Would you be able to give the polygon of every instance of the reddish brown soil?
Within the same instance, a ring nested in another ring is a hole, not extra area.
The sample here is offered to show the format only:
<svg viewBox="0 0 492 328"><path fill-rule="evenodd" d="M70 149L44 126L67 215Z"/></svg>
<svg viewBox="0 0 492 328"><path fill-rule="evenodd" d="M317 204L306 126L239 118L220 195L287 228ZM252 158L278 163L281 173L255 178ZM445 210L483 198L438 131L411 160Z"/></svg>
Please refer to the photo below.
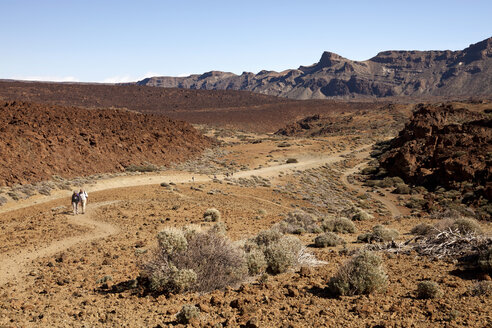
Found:
<svg viewBox="0 0 492 328"><path fill-rule="evenodd" d="M218 91L174 89L155 87L124 85L79 84L24 82L16 82L0 81L0 99L12 101L17 100L71 106L103 108L114 107L131 109L145 113L161 114L176 119L184 120L193 123L201 123L223 127L260 132L274 132L289 123L314 114L337 113L356 110L373 110L381 107L382 103L370 102L348 102L328 100L293 100L263 95L245 91Z"/></svg>
<svg viewBox="0 0 492 328"><path fill-rule="evenodd" d="M72 107L51 106L28 103L11 102L3 104L0 110L0 155L0 185L11 185L17 183L35 182L50 179L54 174L69 177L99 173L121 171L131 164L138 165L147 162L159 165L182 161L200 153L204 149L213 143L210 139L203 136L188 123L172 120L162 116L148 115L115 109L91 110Z"/></svg>

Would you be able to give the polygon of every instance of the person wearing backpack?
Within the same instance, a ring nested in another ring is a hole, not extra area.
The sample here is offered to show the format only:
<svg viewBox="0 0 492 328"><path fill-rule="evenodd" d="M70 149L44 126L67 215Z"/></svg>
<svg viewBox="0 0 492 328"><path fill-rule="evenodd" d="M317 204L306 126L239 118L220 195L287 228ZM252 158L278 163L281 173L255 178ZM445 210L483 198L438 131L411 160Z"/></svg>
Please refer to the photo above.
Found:
<svg viewBox="0 0 492 328"><path fill-rule="evenodd" d="M87 203L88 195L86 191L82 189L81 188L79 193L80 201L82 208L82 214L85 214L86 205Z"/></svg>
<svg viewBox="0 0 492 328"><path fill-rule="evenodd" d="M78 205L80 201L80 197L78 193L75 190L72 195L72 206L74 215L77 215L78 213Z"/></svg>

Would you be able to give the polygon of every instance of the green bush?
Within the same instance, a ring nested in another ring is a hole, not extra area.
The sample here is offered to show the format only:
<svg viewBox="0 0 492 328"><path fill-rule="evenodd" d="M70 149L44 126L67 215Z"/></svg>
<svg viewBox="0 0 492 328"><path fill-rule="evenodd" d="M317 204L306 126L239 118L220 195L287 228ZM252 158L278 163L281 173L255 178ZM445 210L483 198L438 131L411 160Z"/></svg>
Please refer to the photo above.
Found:
<svg viewBox="0 0 492 328"><path fill-rule="evenodd" d="M440 297L442 293L438 284L435 282L428 280L419 283L417 287L417 298L422 299L432 299Z"/></svg>
<svg viewBox="0 0 492 328"><path fill-rule="evenodd" d="M185 304L182 308L176 315L176 321L181 324L189 324L192 319L198 318L200 314L200 310L195 306L190 304Z"/></svg>
<svg viewBox="0 0 492 328"><path fill-rule="evenodd" d="M203 217L206 220L204 221L209 221L216 222L220 220L221 219L221 215L219 211L217 209L213 208L209 208L204 212Z"/></svg>
<svg viewBox="0 0 492 328"><path fill-rule="evenodd" d="M376 254L367 250L363 250L353 256L350 260L340 267L337 273L330 280L328 284L328 289L335 295L349 295L370 294L374 292L382 291L386 288L387 282L387 276L384 271L381 258Z"/></svg>
<svg viewBox="0 0 492 328"><path fill-rule="evenodd" d="M322 227L323 231L327 232L348 233L354 233L356 230L354 223L350 220L346 218L340 217L342 218L337 218L327 219L322 222Z"/></svg>
<svg viewBox="0 0 492 328"><path fill-rule="evenodd" d="M397 239L399 235L398 231L397 231L393 229L389 229L381 225L377 225L372 228L372 232L359 235L357 239L360 242L365 242L369 243L374 242L384 242L391 241Z"/></svg>
<svg viewBox="0 0 492 328"><path fill-rule="evenodd" d="M314 241L315 246L320 248L327 247L331 247L339 245L345 242L343 239L334 233L330 232L326 233L316 237Z"/></svg>

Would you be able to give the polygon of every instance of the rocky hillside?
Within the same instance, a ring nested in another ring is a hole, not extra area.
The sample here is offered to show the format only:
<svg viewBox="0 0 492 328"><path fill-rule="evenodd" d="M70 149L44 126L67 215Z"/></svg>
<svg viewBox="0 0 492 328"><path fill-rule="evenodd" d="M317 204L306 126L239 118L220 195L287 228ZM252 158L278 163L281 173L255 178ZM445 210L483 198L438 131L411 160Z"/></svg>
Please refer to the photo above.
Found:
<svg viewBox="0 0 492 328"><path fill-rule="evenodd" d="M73 107L52 106L20 102L7 102L0 106L0 167L0 186L39 181L49 179L55 174L65 177L72 177L82 175L91 175L97 173L122 171L130 165L140 165L146 163L161 165L185 160L200 153L203 149L211 145L211 140L203 136L188 123L172 120L163 116L147 115L123 110L107 109L92 110Z"/></svg>
<svg viewBox="0 0 492 328"><path fill-rule="evenodd" d="M439 186L448 189L459 189L463 191L472 193L473 198L477 199L482 197L492 201L492 119L489 113L477 112L447 104L449 105L418 105L411 120L400 133L398 137L392 140L388 151L381 156L380 163L391 175L402 177L407 183L427 186L433 190Z"/></svg>
<svg viewBox="0 0 492 328"><path fill-rule="evenodd" d="M198 75L191 75L187 77L151 77L136 83L140 85L194 89L221 90L245 90L270 95L299 99L387 97L451 97L488 96L492 95L492 37L460 51L385 51L366 61L353 61L330 52L323 53L319 62L310 66L301 66L297 69L286 70L282 72L262 71L257 74L246 72L240 75L225 72L213 71Z"/></svg>
<svg viewBox="0 0 492 328"><path fill-rule="evenodd" d="M375 110L368 110L346 111L312 115L290 124L278 130L276 134L280 135L300 137L308 137L336 135L362 134L365 136L387 136L396 134L403 126L408 117L411 105L389 104L390 105L381 106Z"/></svg>

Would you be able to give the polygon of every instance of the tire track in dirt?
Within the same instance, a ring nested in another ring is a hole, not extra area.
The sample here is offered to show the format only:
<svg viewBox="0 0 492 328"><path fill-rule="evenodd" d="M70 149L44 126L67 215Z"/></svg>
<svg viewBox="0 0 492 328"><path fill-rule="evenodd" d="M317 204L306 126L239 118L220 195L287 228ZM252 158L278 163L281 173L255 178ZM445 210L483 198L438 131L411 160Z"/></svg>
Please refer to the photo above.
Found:
<svg viewBox="0 0 492 328"><path fill-rule="evenodd" d="M70 215L70 223L84 226L92 228L93 230L83 235L66 238L36 249L27 249L15 254L5 254L0 257L0 286L10 281L20 274L27 274L28 268L30 263L35 260L42 257L51 256L57 253L65 250L77 244L107 237L118 233L119 228L111 224L94 220L95 210L100 207L116 203L119 201L109 201L91 204L86 213L87 214L74 216Z"/></svg>

